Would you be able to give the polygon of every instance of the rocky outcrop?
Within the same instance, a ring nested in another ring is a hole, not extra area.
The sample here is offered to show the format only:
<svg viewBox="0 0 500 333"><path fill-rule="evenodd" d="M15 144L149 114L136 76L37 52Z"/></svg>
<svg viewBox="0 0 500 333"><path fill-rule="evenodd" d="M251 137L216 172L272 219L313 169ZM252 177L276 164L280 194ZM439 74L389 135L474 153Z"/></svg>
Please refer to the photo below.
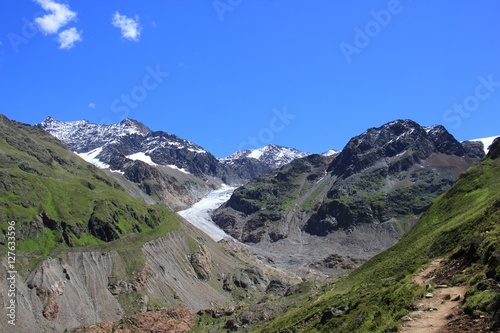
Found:
<svg viewBox="0 0 500 333"><path fill-rule="evenodd" d="M210 254L203 245L195 253L190 256L190 262L197 275L200 280L206 281L210 279L212 271L212 260Z"/></svg>
<svg viewBox="0 0 500 333"><path fill-rule="evenodd" d="M188 309L179 308L177 309L167 309L165 308L154 311L150 311L143 313L130 316L125 318L118 323L106 322L94 325L83 326L69 331L71 333L105 333L109 332L114 333L139 333L162 332L182 333L190 331L195 322L195 314Z"/></svg>

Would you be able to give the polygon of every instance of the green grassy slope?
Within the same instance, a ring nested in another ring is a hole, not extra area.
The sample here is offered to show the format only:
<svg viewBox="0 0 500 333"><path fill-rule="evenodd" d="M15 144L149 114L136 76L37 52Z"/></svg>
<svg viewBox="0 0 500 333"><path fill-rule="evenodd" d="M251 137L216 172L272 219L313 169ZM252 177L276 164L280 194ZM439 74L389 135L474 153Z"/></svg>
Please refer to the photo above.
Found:
<svg viewBox="0 0 500 333"><path fill-rule="evenodd" d="M65 148L59 141L39 128L12 121L0 114L0 222L0 243L5 245L6 237L7 221L16 221L17 251L28 252L45 257L55 248L83 246L101 244L137 233L155 233L178 228L178 218L163 205L146 206L141 200L131 197L110 177L92 165L84 161Z"/></svg>
<svg viewBox="0 0 500 333"><path fill-rule="evenodd" d="M463 307L467 314L478 317L482 315L489 319L500 310L500 303L500 218L500 141L497 141L486 158L463 174L450 190L435 200L419 221L396 245L373 258L323 294L314 299L306 299L297 303L258 332L396 332L400 323L400 318L411 310L411 304L425 293L424 289L414 284L411 280L412 275L434 258L446 257L445 268L453 263L461 268L447 282L451 284L463 284L469 287ZM332 309L335 316L324 316L325 312Z"/></svg>

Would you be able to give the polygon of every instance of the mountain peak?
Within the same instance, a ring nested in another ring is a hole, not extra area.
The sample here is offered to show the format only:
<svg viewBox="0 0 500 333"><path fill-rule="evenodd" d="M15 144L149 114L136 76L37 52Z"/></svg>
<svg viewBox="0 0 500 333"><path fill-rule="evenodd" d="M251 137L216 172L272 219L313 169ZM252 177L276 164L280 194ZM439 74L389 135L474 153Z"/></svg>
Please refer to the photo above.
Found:
<svg viewBox="0 0 500 333"><path fill-rule="evenodd" d="M90 151L114 140L119 137L131 134L136 134L144 136L152 131L143 124L132 119L127 118L116 124L98 124L92 123L87 120L67 121L60 121L49 116L37 126L48 132L66 144L72 150L78 153Z"/></svg>
<svg viewBox="0 0 500 333"><path fill-rule="evenodd" d="M371 165L377 161L384 161L389 158L396 169L404 165L409 165L425 159L434 153L459 156L471 156L479 158L485 156L472 147L466 147L455 139L442 125L435 125L428 127L423 127L412 120L396 120L375 128L371 128L360 135L352 138L339 155L330 168L339 174L343 172L347 176Z"/></svg>
<svg viewBox="0 0 500 333"><path fill-rule="evenodd" d="M252 158L261 161L272 169L278 168L292 161L292 160L310 155L310 153L300 151L300 150L293 148L281 146L274 144L269 144L260 148L251 150L240 150L232 154L224 159L229 161L246 158Z"/></svg>
<svg viewBox="0 0 500 333"><path fill-rule="evenodd" d="M416 122L410 119L397 119L395 120L390 122L383 125L383 127L393 128L397 127L401 127L410 128L420 127L420 125Z"/></svg>

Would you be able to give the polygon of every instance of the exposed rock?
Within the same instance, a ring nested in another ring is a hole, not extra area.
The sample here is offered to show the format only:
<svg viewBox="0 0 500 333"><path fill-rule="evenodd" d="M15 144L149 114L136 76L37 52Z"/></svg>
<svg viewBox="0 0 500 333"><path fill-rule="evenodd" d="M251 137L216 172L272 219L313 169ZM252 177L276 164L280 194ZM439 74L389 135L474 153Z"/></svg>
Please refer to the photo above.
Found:
<svg viewBox="0 0 500 333"><path fill-rule="evenodd" d="M236 310L240 308L240 307L237 308L233 306L230 306L226 307L218 307L207 309L203 309L198 311L197 314L200 315L209 314L214 318L219 318L223 316L229 316L233 314Z"/></svg>
<svg viewBox="0 0 500 333"><path fill-rule="evenodd" d="M158 311L151 311L126 317L118 323L106 322L94 325L83 326L69 331L72 333L103 333L107 332L116 333L140 333L163 332L181 333L188 332L194 326L195 318L195 314L191 311L187 309L161 309Z"/></svg>
<svg viewBox="0 0 500 333"><path fill-rule="evenodd" d="M244 272L241 273L233 277L234 284L238 287L241 288L247 289L251 288L255 288L255 286L253 282L248 275Z"/></svg>
<svg viewBox="0 0 500 333"><path fill-rule="evenodd" d="M467 155L468 156L476 158L482 158L484 155L484 146L482 142L480 141L466 141L462 142L462 146L463 146Z"/></svg>
<svg viewBox="0 0 500 333"><path fill-rule="evenodd" d="M450 298L450 301L459 301L461 299L461 295L457 294L453 296Z"/></svg>
<svg viewBox="0 0 500 333"><path fill-rule="evenodd" d="M349 307L347 305L343 305L335 308L332 308L324 312L321 319L321 322L324 323L329 320L335 317L339 316L345 312L349 311Z"/></svg>
<svg viewBox="0 0 500 333"><path fill-rule="evenodd" d="M191 255L190 262L196 273L199 279L205 281L209 280L211 275L212 269L212 262L210 254L202 244L199 249L195 253Z"/></svg>
<svg viewBox="0 0 500 333"><path fill-rule="evenodd" d="M235 319L230 319L225 323L224 328L230 331L238 331L241 327L237 322Z"/></svg>
<svg viewBox="0 0 500 333"><path fill-rule="evenodd" d="M49 320L51 321L55 319L56 319L57 315L59 311L59 306L56 300L55 292L51 290L48 295L48 303L45 307L43 311L43 316Z"/></svg>
<svg viewBox="0 0 500 333"><path fill-rule="evenodd" d="M278 280L272 280L267 287L266 292L269 293L274 293L278 294L283 295L285 294L289 287L289 285L288 284Z"/></svg>
<svg viewBox="0 0 500 333"><path fill-rule="evenodd" d="M93 325L82 326L71 330L70 333L106 333L113 332L113 327L115 325L111 322L103 322Z"/></svg>
<svg viewBox="0 0 500 333"><path fill-rule="evenodd" d="M138 333L161 332L165 332L182 333L187 332L194 326L195 314L191 311L187 309L175 309L171 310L165 309L161 309L160 311L148 312L131 316L123 320L123 324L118 325L114 331L124 333Z"/></svg>
<svg viewBox="0 0 500 333"><path fill-rule="evenodd" d="M349 256L342 256L338 254L332 254L320 261L314 263L309 266L314 267L322 267L340 269L347 270L351 270L355 268L361 264L363 260L357 258L353 258Z"/></svg>

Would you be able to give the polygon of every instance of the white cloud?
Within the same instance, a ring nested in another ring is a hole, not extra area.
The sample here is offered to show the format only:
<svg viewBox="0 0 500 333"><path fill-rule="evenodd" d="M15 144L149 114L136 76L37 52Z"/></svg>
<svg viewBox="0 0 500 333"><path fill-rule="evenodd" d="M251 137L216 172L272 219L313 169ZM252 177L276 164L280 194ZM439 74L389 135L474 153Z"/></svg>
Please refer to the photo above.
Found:
<svg viewBox="0 0 500 333"><path fill-rule="evenodd" d="M73 28L67 29L58 34L58 41L60 44L60 48L63 49L69 49L73 47L75 43L82 40L81 35L81 30L79 33L75 27L71 27Z"/></svg>
<svg viewBox="0 0 500 333"><path fill-rule="evenodd" d="M95 103L92 102L88 104L88 108L95 108L96 107Z"/></svg>
<svg viewBox="0 0 500 333"><path fill-rule="evenodd" d="M139 39L142 28L137 21L139 20L138 16L135 16L135 20L124 15L120 15L118 11L113 14L112 22L113 26L117 27L121 29L122 38L126 38L131 40L138 41Z"/></svg>
<svg viewBox="0 0 500 333"><path fill-rule="evenodd" d="M35 21L38 25L41 31L45 34L53 34L57 33L60 28L65 25L69 22L76 19L77 13L70 10L68 5L64 4L60 4L53 0L34 0L41 5L44 10L51 13L43 16L35 18Z"/></svg>

